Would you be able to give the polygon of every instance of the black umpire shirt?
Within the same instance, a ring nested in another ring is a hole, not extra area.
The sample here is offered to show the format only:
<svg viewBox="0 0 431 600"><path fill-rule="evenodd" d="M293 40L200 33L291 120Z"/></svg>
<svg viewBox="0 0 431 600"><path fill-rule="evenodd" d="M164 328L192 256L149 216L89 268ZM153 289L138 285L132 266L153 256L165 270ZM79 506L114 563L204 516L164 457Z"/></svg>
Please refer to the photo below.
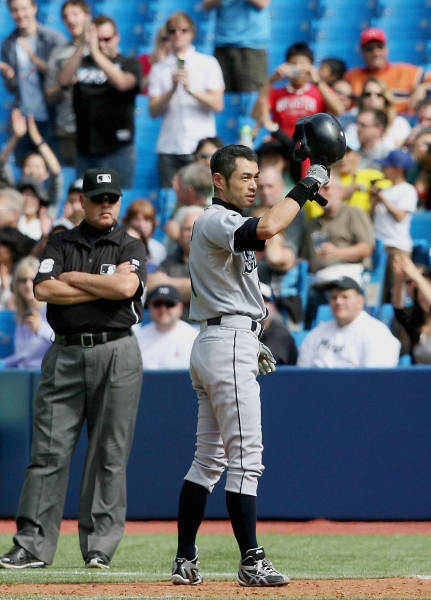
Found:
<svg viewBox="0 0 431 600"><path fill-rule="evenodd" d="M47 304L47 320L57 334L90 333L125 330L142 320L142 299L146 278L146 253L144 245L141 240L129 236L122 227L116 224L105 230L97 230L83 221L79 226L69 231L60 232L50 237L42 257L39 269L34 281L35 285L44 280L57 279L62 272L77 271L94 274L102 274L108 276L114 273L118 264L128 261L135 265L140 284L133 298L118 300L103 299L72 305Z"/></svg>

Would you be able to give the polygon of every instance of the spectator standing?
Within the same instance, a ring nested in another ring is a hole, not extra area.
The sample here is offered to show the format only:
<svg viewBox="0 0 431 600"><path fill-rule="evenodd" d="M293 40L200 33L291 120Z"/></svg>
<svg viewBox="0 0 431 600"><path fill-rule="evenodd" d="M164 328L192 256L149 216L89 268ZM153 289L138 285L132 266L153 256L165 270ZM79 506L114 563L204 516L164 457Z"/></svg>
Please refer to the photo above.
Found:
<svg viewBox="0 0 431 600"><path fill-rule="evenodd" d="M264 82L267 75L267 48L270 38L270 21L269 8L270 0L203 0L203 6L205 10L216 9L215 46L215 56L221 66L227 92L249 92L258 91Z"/></svg>
<svg viewBox="0 0 431 600"><path fill-rule="evenodd" d="M183 166L194 160L194 152L199 140L204 137L212 137L216 135L215 114L223 109L223 99L224 83L221 69L216 59L196 51L192 43L196 28L192 19L185 13L178 11L168 17L166 25L171 42L172 51L164 61L155 64L151 70L149 80L149 110L152 118L163 117L157 144L159 178L161 187L170 189L174 174Z"/></svg>
<svg viewBox="0 0 431 600"><path fill-rule="evenodd" d="M85 34L90 18L90 8L85 0L67 0L62 4L61 12L64 23L71 36L71 42L54 48L49 57L45 82L45 90L47 102L56 107L56 134L58 142L59 156L61 163L65 165L74 166L76 159L76 120L73 105L73 86L62 86L60 82L60 73L65 63L73 54L80 43L85 40Z"/></svg>
<svg viewBox="0 0 431 600"><path fill-rule="evenodd" d="M260 89L258 98L252 110L252 115L256 120L270 131L275 132L279 129L283 130L287 135L292 136L294 131L296 120L300 117L319 112L327 112L337 115L344 113L344 107L334 90L324 81L320 78L318 70L313 64L314 56L312 51L307 44L301 42L291 45L286 51L286 62L280 64L266 80ZM274 83L283 82L282 87L272 87ZM272 122L269 117L271 112Z"/></svg>
<svg viewBox="0 0 431 600"><path fill-rule="evenodd" d="M217 136L213 137L209 137L200 139L196 147L195 154L195 161L205 164L210 168L210 161L212 156L219 148L223 147L224 144L221 139Z"/></svg>
<svg viewBox="0 0 431 600"><path fill-rule="evenodd" d="M137 342L130 328L142 318L141 298L145 283L145 257L142 244L129 236L116 222L120 209L121 191L118 174L111 169L89 169L84 176L83 191L84 222L77 228L53 235L46 247L35 281L35 295L38 300L47 301L47 318L55 333L55 340L44 357L40 382L35 399L31 462L26 472L16 516L17 531L12 549L0 558L0 567L13 569L45 566L53 560L57 544L67 486L70 461L85 418L88 432L88 446L81 486L78 523L81 552L87 568L109 568L110 560L123 535L126 512L126 467L132 441L142 381L142 363Z"/></svg>
<svg viewBox="0 0 431 600"><path fill-rule="evenodd" d="M15 311L16 324L14 336L14 353L4 359L4 367L10 368L37 369L41 367L42 359L52 342L53 332L46 319L46 305L35 298L33 288L33 282L39 267L39 260L31 255L20 260L15 269L12 280L12 300Z"/></svg>
<svg viewBox="0 0 431 600"><path fill-rule="evenodd" d="M385 81L394 96L396 113L407 113L409 109L409 103L411 95L424 78L424 70L420 67L406 62L390 63L388 59L388 47L386 34L381 28L371 27L362 31L360 37L361 53L365 64L361 67L356 67L347 71L345 77L351 84L355 95L360 96L365 80L371 77L376 77Z"/></svg>
<svg viewBox="0 0 431 600"><path fill-rule="evenodd" d="M392 334L385 324L371 316L364 309L364 296L361 288L355 280L349 277L344 277L327 284L325 289L330 292L329 302L333 316L331 320L321 322L308 333L303 341L299 350L298 366L303 367L338 368L373 368L394 367L398 364L400 348L400 343Z"/></svg>
<svg viewBox="0 0 431 600"><path fill-rule="evenodd" d="M342 80L345 74L346 70L346 64L342 59L329 57L321 60L318 70L320 78L326 82L329 86L333 87L335 82Z"/></svg>
<svg viewBox="0 0 431 600"><path fill-rule="evenodd" d="M397 321L404 327L410 342L410 352L413 364L431 364L431 268L427 268L423 271L414 264L411 259L404 255L394 256L393 266L395 275L391 298ZM406 289L413 303L411 306L405 307L405 299Z"/></svg>
<svg viewBox="0 0 431 600"><path fill-rule="evenodd" d="M2 42L0 68L5 87L14 94L14 106L19 108L24 116L33 115L43 138L52 146L55 142L54 132L51 124L55 118L55 112L49 109L46 102L44 91L44 83L49 55L54 48L65 43L65 36L57 31L41 24L36 20L37 6L35 0L8 0L9 10L17 28ZM33 149L33 143L26 134L19 142L15 149L15 162L21 167L24 156Z"/></svg>
<svg viewBox="0 0 431 600"><path fill-rule="evenodd" d="M137 338L142 357L144 370L161 369L189 369L191 352L194 340L198 333L196 328L181 320L181 316L183 308L179 292L175 287L168 285L162 285L154 289L148 297L148 307L152 322L142 326L135 326L134 331Z"/></svg>
<svg viewBox="0 0 431 600"><path fill-rule="evenodd" d="M413 245L410 230L412 214L416 211L418 198L416 190L412 184L406 182L406 175L413 165L413 159L405 150L397 149L389 153L385 158L380 161L385 177L393 182L393 186L383 189L372 187L370 191L375 238L381 239L388 254L385 297L393 285L393 261L396 255L403 254L407 256L411 255Z"/></svg>
<svg viewBox="0 0 431 600"><path fill-rule="evenodd" d="M120 37L114 20L104 15L98 15L88 27L88 35L78 43L75 51L64 65L60 74L60 83L64 86L74 84L73 103L76 117L77 135L77 154L76 163L77 175L81 176L86 169L102 165L115 169L120 173L122 188L132 188L134 180L135 160L134 131L134 111L136 95L140 92L141 69L138 60L120 55L119 48Z"/></svg>
<svg viewBox="0 0 431 600"><path fill-rule="evenodd" d="M153 52L138 55L137 58L140 63L142 72L141 87L141 93L147 94L148 90L149 73L154 64L165 60L169 54L171 49L170 37L169 36L166 28L166 24L163 24L157 31L154 42L154 48Z"/></svg>

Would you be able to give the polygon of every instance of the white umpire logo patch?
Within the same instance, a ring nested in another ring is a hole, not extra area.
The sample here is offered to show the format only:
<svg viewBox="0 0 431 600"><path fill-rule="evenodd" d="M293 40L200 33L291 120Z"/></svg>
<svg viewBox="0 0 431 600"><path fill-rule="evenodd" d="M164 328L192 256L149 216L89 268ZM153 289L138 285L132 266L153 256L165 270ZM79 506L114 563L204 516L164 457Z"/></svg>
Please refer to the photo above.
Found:
<svg viewBox="0 0 431 600"><path fill-rule="evenodd" d="M100 270L100 274L112 275L116 270L116 265L112 264L102 264Z"/></svg>
<svg viewBox="0 0 431 600"><path fill-rule="evenodd" d="M48 273L52 272L54 264L54 259L50 258L47 258L42 261L39 267L39 272L42 273Z"/></svg>
<svg viewBox="0 0 431 600"><path fill-rule="evenodd" d="M111 174L97 174L97 182L98 184L107 183L111 183Z"/></svg>

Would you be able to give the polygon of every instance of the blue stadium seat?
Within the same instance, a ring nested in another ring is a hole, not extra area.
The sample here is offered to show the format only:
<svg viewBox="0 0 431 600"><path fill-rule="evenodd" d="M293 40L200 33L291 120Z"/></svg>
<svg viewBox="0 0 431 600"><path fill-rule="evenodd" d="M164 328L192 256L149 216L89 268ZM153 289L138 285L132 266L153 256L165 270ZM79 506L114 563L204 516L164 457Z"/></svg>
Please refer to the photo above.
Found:
<svg viewBox="0 0 431 600"><path fill-rule="evenodd" d="M14 335L16 323L15 320L15 314L13 310L4 309L0 311L0 358L3 358L13 353L14 349Z"/></svg>
<svg viewBox="0 0 431 600"><path fill-rule="evenodd" d="M314 327L323 321L330 321L333 317L329 304L322 304L318 306L316 316L314 321L313 322L312 327Z"/></svg>
<svg viewBox="0 0 431 600"><path fill-rule="evenodd" d="M299 349L304 339L309 332L308 330L302 330L298 331L289 331L292 336L295 342L297 348Z"/></svg>
<svg viewBox="0 0 431 600"><path fill-rule="evenodd" d="M425 239L413 239L413 244L412 259L415 264L430 266L431 262L430 251L430 246L429 242Z"/></svg>
<svg viewBox="0 0 431 600"><path fill-rule="evenodd" d="M394 316L394 311L393 307L391 303L383 303L378 309L375 316L381 321L389 328L390 328L391 323Z"/></svg>
<svg viewBox="0 0 431 600"><path fill-rule="evenodd" d="M430 246L431 244L431 211L418 211L413 213L410 227L410 233L413 240L419 239L427 241Z"/></svg>
<svg viewBox="0 0 431 600"><path fill-rule="evenodd" d="M376 239L372 255L372 264L371 269L365 271L363 275L363 286L365 294L365 303L368 310L377 309L381 306L383 298L384 285L387 261L387 253L384 247L382 240Z"/></svg>

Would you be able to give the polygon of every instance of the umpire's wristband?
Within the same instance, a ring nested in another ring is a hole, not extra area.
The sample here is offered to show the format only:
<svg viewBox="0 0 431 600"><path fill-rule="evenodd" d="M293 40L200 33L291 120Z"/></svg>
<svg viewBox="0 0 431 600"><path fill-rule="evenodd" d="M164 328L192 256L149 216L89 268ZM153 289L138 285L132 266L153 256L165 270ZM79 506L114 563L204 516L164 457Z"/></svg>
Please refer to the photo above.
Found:
<svg viewBox="0 0 431 600"><path fill-rule="evenodd" d="M309 177L305 177L297 183L291 191L287 195L287 197L294 199L299 205L301 209L305 203L308 199L312 200L314 196L319 190L319 183L313 178Z"/></svg>

